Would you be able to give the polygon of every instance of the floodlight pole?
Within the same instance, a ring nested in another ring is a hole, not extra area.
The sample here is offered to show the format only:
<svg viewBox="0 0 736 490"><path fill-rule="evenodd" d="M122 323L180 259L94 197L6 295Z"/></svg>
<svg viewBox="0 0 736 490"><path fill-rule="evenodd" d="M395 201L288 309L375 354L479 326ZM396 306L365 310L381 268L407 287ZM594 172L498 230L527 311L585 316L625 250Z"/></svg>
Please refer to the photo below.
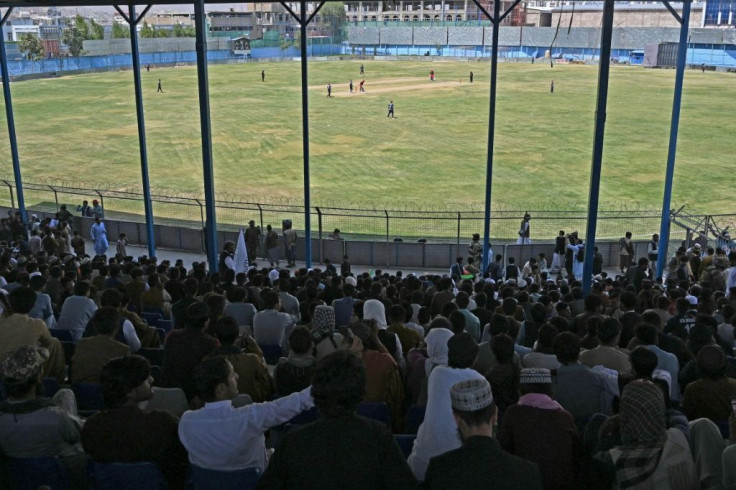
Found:
<svg viewBox="0 0 736 490"><path fill-rule="evenodd" d="M127 18L119 7L115 6L116 10L122 15L129 25L130 34L136 107L142 182L144 199L144 209L146 224L147 245L149 257L155 257L156 253L153 215L148 166L146 136L142 86L140 72L140 65L137 26L140 21L150 9L150 5L136 18L135 5L131 3L128 7L128 14Z"/></svg>
<svg viewBox="0 0 736 490"><path fill-rule="evenodd" d="M493 166L493 157L495 128L497 77L499 27L501 22L518 4L520 0L515 0L509 8L501 15L501 0L494 0L494 8L492 17L477 0L472 0L479 9L493 24L491 63L490 98L487 156L485 204L484 213L484 224L482 268L484 274L490 264L488 255L490 238L490 223L492 188Z"/></svg>
<svg viewBox="0 0 736 490"><path fill-rule="evenodd" d="M604 0L601 42L599 65L598 90L596 110L596 118L593 153L589 189L588 215L585 239L585 251L583 277L583 286L584 294L588 294L591 288L595 241L597 224L597 217L599 204L600 182L604 141L611 50L614 9L614 0Z"/></svg>
<svg viewBox="0 0 736 490"><path fill-rule="evenodd" d="M307 39L307 27L325 3L321 1L312 14L307 18L307 2L303 0L300 3L300 12L298 16L284 1L279 3L300 23L300 42L302 109L303 151L303 170L304 174L303 181L304 187L305 215L304 219L305 225L305 266L310 269L312 264L311 219L310 176L309 133L308 100Z"/></svg>
<svg viewBox="0 0 736 490"><path fill-rule="evenodd" d="M195 0L194 4L195 16L196 42L200 115L203 163L203 180L205 196L206 231L205 237L209 270L213 272L218 272L218 252L215 197L211 127L208 82L207 49L207 31L205 19L205 0Z"/></svg>
<svg viewBox="0 0 736 490"><path fill-rule="evenodd" d="M8 7L8 9L0 21L0 70L2 73L2 81L5 107L13 168L18 200L18 207L24 228L28 223L25 205L21 173L13 110L9 76L8 71L7 56L4 38L2 34L2 27L6 22L14 7Z"/></svg>
<svg viewBox="0 0 736 490"><path fill-rule="evenodd" d="M681 19L665 0L664 3L680 23L681 27L676 68L674 95L672 109L671 126L662 209L661 210L660 237L658 248L656 274L658 280L662 278L667 259L670 225L670 210L679 125L682 92L687 50L687 41L691 4L688 0L682 3L682 15Z"/></svg>

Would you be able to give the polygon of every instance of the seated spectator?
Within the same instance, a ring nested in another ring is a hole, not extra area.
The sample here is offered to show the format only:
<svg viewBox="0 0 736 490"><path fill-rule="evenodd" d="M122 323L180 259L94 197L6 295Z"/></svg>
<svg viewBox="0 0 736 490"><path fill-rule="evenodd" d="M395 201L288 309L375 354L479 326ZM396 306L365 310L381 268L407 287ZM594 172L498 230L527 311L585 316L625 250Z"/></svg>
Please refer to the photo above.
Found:
<svg viewBox="0 0 736 490"><path fill-rule="evenodd" d="M357 353L358 357L362 357L366 373L366 390L363 402L385 402L389 408L393 427L395 431L402 432L403 428L404 400L405 395L403 381L399 367L379 338L379 331L374 321L370 326L363 322L355 322L350 325L350 330L361 342L363 351Z"/></svg>
<svg viewBox="0 0 736 490"><path fill-rule="evenodd" d="M64 378L65 361L63 350L59 341L51 336L48 329L42 320L28 316L36 301L36 294L31 288L21 287L9 294L9 309L0 319L0 357L23 346L42 347L46 349L49 356L44 365L44 375L55 378L61 383Z"/></svg>
<svg viewBox="0 0 736 490"><path fill-rule="evenodd" d="M44 289L47 281L43 275L39 274L30 278L29 283L30 287L36 292L36 300L34 305L28 315L31 318L37 318L43 320L46 325L50 330L56 327L56 320L54 316L53 307L50 296L44 292Z"/></svg>
<svg viewBox="0 0 736 490"><path fill-rule="evenodd" d="M585 365L592 368L598 365L617 371L621 374L631 374L631 364L628 358L628 352L617 347L621 328L620 323L614 318L606 317L601 323L598 329L598 338L600 345L593 349L581 352L580 357L580 362Z"/></svg>
<svg viewBox="0 0 736 490"><path fill-rule="evenodd" d="M75 342L78 342L82 337L88 323L97 309L97 305L90 297L90 284L86 281L80 281L74 283L74 295L69 297L64 301L57 324L57 329L66 330L70 331Z"/></svg>
<svg viewBox="0 0 736 490"><path fill-rule="evenodd" d="M295 325L295 320L291 315L280 311L280 303L279 294L273 290L265 290L262 295L265 309L255 314L253 324L254 338L259 345L276 345L281 346L283 352L288 352L288 336Z"/></svg>
<svg viewBox="0 0 736 490"><path fill-rule="evenodd" d="M512 338L504 334L500 334L492 338L491 343L491 347L498 363L485 373L485 377L489 382L491 386L492 392L501 417L508 407L516 403L519 397L519 376L520 370L518 365L514 364L514 343Z"/></svg>
<svg viewBox="0 0 736 490"><path fill-rule="evenodd" d="M235 286L232 290L229 296L230 303L225 306L224 315L234 318L237 324L240 328L240 334L246 333L246 327L250 327L252 334L253 319L257 311L253 304L245 302L247 294L246 289L240 286Z"/></svg>
<svg viewBox="0 0 736 490"><path fill-rule="evenodd" d="M184 282L184 297L172 305L171 314L172 322L175 328L185 328L187 321L186 311L189 306L199 301L195 297L199 287L199 283L197 279L193 277L189 277Z"/></svg>
<svg viewBox="0 0 736 490"><path fill-rule="evenodd" d="M148 276L147 281L148 288L140 294L141 307L144 309L149 308L159 308L163 310L165 318L169 318L171 309L171 298L169 294L164 288L158 274L152 274Z"/></svg>
<svg viewBox="0 0 736 490"><path fill-rule="evenodd" d="M681 397L678 378L679 370L679 365L677 357L673 354L665 351L658 346L658 338L659 336L655 327L649 324L643 324L636 328L636 339L639 345L642 345L656 354L658 359L657 369L669 373L670 379L670 399L673 401L679 401Z"/></svg>
<svg viewBox="0 0 736 490"><path fill-rule="evenodd" d="M555 338L559 332L557 328L549 324L545 324L540 328L536 344L534 351L526 355L522 359L522 365L526 368L544 368L554 370L558 369L561 365L554 353L553 344Z"/></svg>
<svg viewBox="0 0 736 490"><path fill-rule="evenodd" d="M700 418L708 418L714 422L722 422L728 419L732 412L731 398L736 396L736 380L726 377L726 356L718 345L706 345L699 350L697 357L697 363L704 377L687 385L682 401L681 409L690 421Z"/></svg>
<svg viewBox="0 0 736 490"><path fill-rule="evenodd" d="M448 361L447 366L436 366L428 378L428 399L424 422L420 426L408 463L416 477L424 481L425 472L431 458L448 451L461 447L462 442L454 426L449 394L450 387L458 382L470 379L484 379L473 367L477 358L478 346L469 334L462 332L456 334L447 341L448 351Z"/></svg>
<svg viewBox="0 0 736 490"><path fill-rule="evenodd" d="M70 376L73 383L83 382L92 383L100 383L99 377L104 367L111 359L131 355L131 349L125 344L115 340L120 324L118 311L111 307L103 307L96 311L91 321L92 329L97 333L93 336L81 339L77 345L71 361Z"/></svg>
<svg viewBox="0 0 736 490"><path fill-rule="evenodd" d="M615 469L615 483L618 488L659 488L686 489L699 488L698 480L687 439L678 428L667 429L664 399L659 388L649 381L635 381L628 384L624 390L621 398L620 419L620 428L623 445L610 450L608 454Z"/></svg>
<svg viewBox="0 0 736 490"><path fill-rule="evenodd" d="M127 309L127 298L119 290L111 289L104 292L100 299L100 306L114 308L119 312L121 324L116 339L127 344L131 348L131 352L135 353L141 348L158 348L161 344L161 340L155 327L148 326L146 322L135 313Z"/></svg>
<svg viewBox="0 0 736 490"><path fill-rule="evenodd" d="M192 375L195 367L219 345L217 339L204 333L210 317L210 310L205 304L196 302L187 309L188 324L185 328L172 331L166 338L164 346L164 359L159 384L163 387L178 387L183 389L190 401L195 395L195 384Z"/></svg>
<svg viewBox="0 0 736 490"><path fill-rule="evenodd" d="M316 358L312 355L313 347L311 335L308 329L303 326L299 326L293 329L289 337L289 342L290 350L287 358L282 357L275 368L273 376L276 388L276 392L278 396L285 396L304 389L310 385L311 378L317 362Z"/></svg>
<svg viewBox="0 0 736 490"><path fill-rule="evenodd" d="M585 423L589 417L596 413L611 414L613 397L618 396L617 379L612 379L601 373L579 363L580 348L578 336L567 331L556 335L554 342L554 351L558 361L562 364L557 370L556 382L553 388L558 402L575 417L576 422L580 425Z"/></svg>
<svg viewBox="0 0 736 490"><path fill-rule="evenodd" d="M582 457L582 444L572 415L553 399L551 370L542 368L521 369L520 381L521 395L517 404L510 406L504 415L499 431L498 437L502 449L537 464L541 473L545 489L555 489L578 488L578 467Z"/></svg>
<svg viewBox="0 0 736 490"><path fill-rule="evenodd" d="M168 412L160 410L141 410L138 404L151 399L153 395L152 388L153 379L150 373L150 363L144 358L138 355L111 359L104 367L100 376L106 409L91 416L86 422L82 431L82 441L85 450L94 461L102 463L124 463L153 462L157 464L165 477L169 488L173 490L185 488L185 482L188 465L186 451L180 442L177 434L179 419Z"/></svg>
<svg viewBox="0 0 736 490"><path fill-rule="evenodd" d="M85 488L88 459L82 448L80 437L82 422L76 415L76 401L71 390L61 389L52 400L39 396L42 386L44 374L44 363L49 360L48 350L34 346L20 346L7 353L0 363L0 377L8 395L8 399L0 405L0 452L5 456L16 458L58 457L62 465L68 471L73 489Z"/></svg>
<svg viewBox="0 0 736 490"><path fill-rule="evenodd" d="M455 424L462 437L462 447L446 452L431 459L426 473L425 488L430 489L460 488L465 489L485 489L491 487L510 489L542 489L542 479L536 464L504 452L493 436L493 430L496 420L496 408L489 383L483 379L470 379L452 385L449 398Z"/></svg>
<svg viewBox="0 0 736 490"><path fill-rule="evenodd" d="M270 400L274 392L273 381L264 363L258 355L245 352L235 344L239 336L238 326L233 318L225 316L219 319L214 328L215 335L220 342L221 346L212 351L210 356L223 356L230 362L238 377L238 393L248 394L255 403Z"/></svg>
<svg viewBox="0 0 736 490"><path fill-rule="evenodd" d="M348 486L352 489L403 488L416 488L416 482L389 430L380 422L356 416L356 411L364 395L366 384L366 378L363 365L353 353L345 350L339 350L321 359L315 371L312 390L314 402L321 414L320 419L299 429L288 432L272 457L267 469L258 482L257 489L293 488L340 488Z"/></svg>
<svg viewBox="0 0 736 490"><path fill-rule="evenodd" d="M322 358L336 350L345 348L345 340L342 334L335 332L335 313L332 307L324 305L317 305L312 315L311 330L315 356L318 361Z"/></svg>
<svg viewBox="0 0 736 490"><path fill-rule="evenodd" d="M421 341L421 336L414 330L408 327L403 323L407 314L405 309L402 305L397 304L390 307L388 313L388 319L390 323L387 330L392 333L396 334L399 338L402 348L403 354L406 355L410 349L417 347Z"/></svg>
<svg viewBox="0 0 736 490"><path fill-rule="evenodd" d="M197 395L205 402L204 408L183 413L179 426L179 438L189 454L190 463L202 468L221 471L230 471L253 467L263 471L267 463L264 431L286 422L303 411L312 407L311 387L271 402L252 404L234 408L231 400L238 395L238 376L229 362L222 356L213 356L202 361L195 369L193 375ZM329 454L333 459L336 454Z"/></svg>

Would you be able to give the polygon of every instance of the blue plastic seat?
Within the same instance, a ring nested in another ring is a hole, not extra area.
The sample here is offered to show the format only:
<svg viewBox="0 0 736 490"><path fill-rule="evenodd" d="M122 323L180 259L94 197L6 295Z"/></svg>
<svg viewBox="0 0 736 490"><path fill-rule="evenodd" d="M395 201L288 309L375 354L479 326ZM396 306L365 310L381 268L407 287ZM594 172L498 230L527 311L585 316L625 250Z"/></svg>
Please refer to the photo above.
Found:
<svg viewBox="0 0 736 490"><path fill-rule="evenodd" d="M164 343L167 333L165 329L161 328L156 328L156 330L159 336L161 343Z"/></svg>
<svg viewBox="0 0 736 490"><path fill-rule="evenodd" d="M173 327L171 320L158 319L158 328L162 329L167 333L171 331Z"/></svg>
<svg viewBox="0 0 736 490"><path fill-rule="evenodd" d="M258 344L261 349L267 365L274 365L278 364L279 359L282 357L283 353L281 346L277 345L264 345Z"/></svg>
<svg viewBox="0 0 736 490"><path fill-rule="evenodd" d="M358 415L384 423L390 427L391 425L391 417L389 409L385 402L371 403L364 403L359 404L357 411Z"/></svg>
<svg viewBox="0 0 736 490"><path fill-rule="evenodd" d="M256 488L256 484L259 478L261 473L259 469L254 467L231 471L221 471L206 469L194 465L190 465L188 481L188 486L193 490L252 490Z"/></svg>
<svg viewBox="0 0 736 490"><path fill-rule="evenodd" d="M396 441L401 449L403 454L405 458L408 458L412 451L415 440L417 436L416 434L395 434L394 436Z"/></svg>
<svg viewBox="0 0 736 490"><path fill-rule="evenodd" d="M417 434L419 426L423 423L425 415L426 407L418 405L413 405L409 407L406 416L406 421L405 434Z"/></svg>
<svg viewBox="0 0 736 490"><path fill-rule="evenodd" d="M152 462L128 463L104 463L93 462L92 469L93 488L96 490L167 490L168 487L161 472L156 464Z"/></svg>
<svg viewBox="0 0 736 490"><path fill-rule="evenodd" d="M51 333L52 337L56 338L61 341L68 342L74 342L74 339L72 335L71 331L62 329L49 329L50 333Z"/></svg>
<svg viewBox="0 0 736 490"><path fill-rule="evenodd" d="M73 384L72 389L76 397L79 410L91 411L96 410L102 410L104 407L102 391L102 386L99 384L81 382Z"/></svg>
<svg viewBox="0 0 736 490"><path fill-rule="evenodd" d="M68 367L71 363L71 360L74 354L76 346L75 342L67 341L60 341L64 352L65 362Z"/></svg>
<svg viewBox="0 0 736 490"><path fill-rule="evenodd" d="M144 311L138 315L144 320L145 320L148 325L154 327L158 327L158 321L163 319L163 315L159 313L146 312Z"/></svg>
<svg viewBox="0 0 736 490"><path fill-rule="evenodd" d="M56 378L44 377L43 382L44 396L50 398L54 396L59 390L60 386Z"/></svg>
<svg viewBox="0 0 736 490"><path fill-rule="evenodd" d="M15 458L5 457L3 463L7 467L11 485L16 490L35 490L44 485L50 486L52 490L67 490L69 486L68 474L57 458L51 457L23 458Z"/></svg>

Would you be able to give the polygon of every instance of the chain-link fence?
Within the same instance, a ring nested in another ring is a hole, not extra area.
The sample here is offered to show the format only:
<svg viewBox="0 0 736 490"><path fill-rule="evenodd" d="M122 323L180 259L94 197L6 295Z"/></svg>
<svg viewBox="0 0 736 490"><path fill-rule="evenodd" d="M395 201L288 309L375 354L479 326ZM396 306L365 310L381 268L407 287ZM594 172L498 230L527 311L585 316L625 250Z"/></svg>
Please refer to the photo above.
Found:
<svg viewBox="0 0 736 490"><path fill-rule="evenodd" d="M317 205L310 208L311 236L316 239L325 238L337 228L343 237L353 241L420 242L467 244L475 232L482 235L484 224L483 210L439 211L426 210L331 207ZM23 187L26 209L53 214L64 203L73 214L83 202L99 201L107 218L134 223L145 222L144 201L142 193L62 183L24 182ZM561 229L566 233L576 231L585 240L587 211L581 208L574 210L538 209L520 210L491 210L491 236L494 243L512 243L516 240L522 217L528 211L531 215L531 239L540 243L552 242ZM233 231L253 220L263 228L269 224L277 230L282 229L282 220L291 220L295 229L305 232L305 207L297 201L278 203L239 202L235 196L219 196L216 200L217 227L224 231ZM658 210L622 209L599 211L596 236L597 241L615 241L629 230L636 240L648 240L652 234L659 232L661 215ZM720 246L719 238L736 224L736 214L704 215L684 215L675 213L670 233L670 243L679 245L683 240L691 241L697 238L712 246ZM193 196L173 196L154 193L151 197L155 224L201 229L205 226L205 199ZM17 208L17 191L11 180L0 180L0 206Z"/></svg>

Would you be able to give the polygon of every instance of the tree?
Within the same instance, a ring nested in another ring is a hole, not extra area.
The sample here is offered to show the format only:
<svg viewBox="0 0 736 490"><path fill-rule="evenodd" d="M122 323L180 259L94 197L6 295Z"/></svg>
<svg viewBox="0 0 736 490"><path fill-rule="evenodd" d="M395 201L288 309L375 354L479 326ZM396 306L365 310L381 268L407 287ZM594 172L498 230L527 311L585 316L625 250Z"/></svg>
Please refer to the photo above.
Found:
<svg viewBox="0 0 736 490"><path fill-rule="evenodd" d="M130 38L130 31L129 27L121 24L115 21L112 26L112 39Z"/></svg>
<svg viewBox="0 0 736 490"><path fill-rule="evenodd" d="M331 36L342 37L342 29L346 20L345 5L343 2L326 2L320 10L319 14L321 15L321 22L330 32Z"/></svg>
<svg viewBox="0 0 736 490"><path fill-rule="evenodd" d="M185 26L180 23L176 23L173 28L173 37L196 37L196 32L193 26Z"/></svg>
<svg viewBox="0 0 736 490"><path fill-rule="evenodd" d="M287 39L283 39L280 44L280 48L282 52L284 52L288 50L292 45L292 43Z"/></svg>
<svg viewBox="0 0 736 490"><path fill-rule="evenodd" d="M83 52L83 41L84 39L78 30L74 27L65 30L62 35L62 42L67 46L69 54L75 57L80 56Z"/></svg>
<svg viewBox="0 0 736 490"><path fill-rule="evenodd" d="M18 48L28 60L37 61L43 59L45 56L45 49L43 44L38 37L30 33L25 33L20 36L18 44Z"/></svg>
<svg viewBox="0 0 736 490"><path fill-rule="evenodd" d="M86 39L97 40L104 40L104 27L96 22L91 18L89 25L89 37Z"/></svg>
<svg viewBox="0 0 736 490"><path fill-rule="evenodd" d="M78 14L77 14L75 18L74 25L80 36L82 40L91 39L90 34L90 30L85 18Z"/></svg>
<svg viewBox="0 0 736 490"><path fill-rule="evenodd" d="M142 38L152 38L156 37L155 30L145 21L143 21L143 24L139 32L139 36Z"/></svg>

